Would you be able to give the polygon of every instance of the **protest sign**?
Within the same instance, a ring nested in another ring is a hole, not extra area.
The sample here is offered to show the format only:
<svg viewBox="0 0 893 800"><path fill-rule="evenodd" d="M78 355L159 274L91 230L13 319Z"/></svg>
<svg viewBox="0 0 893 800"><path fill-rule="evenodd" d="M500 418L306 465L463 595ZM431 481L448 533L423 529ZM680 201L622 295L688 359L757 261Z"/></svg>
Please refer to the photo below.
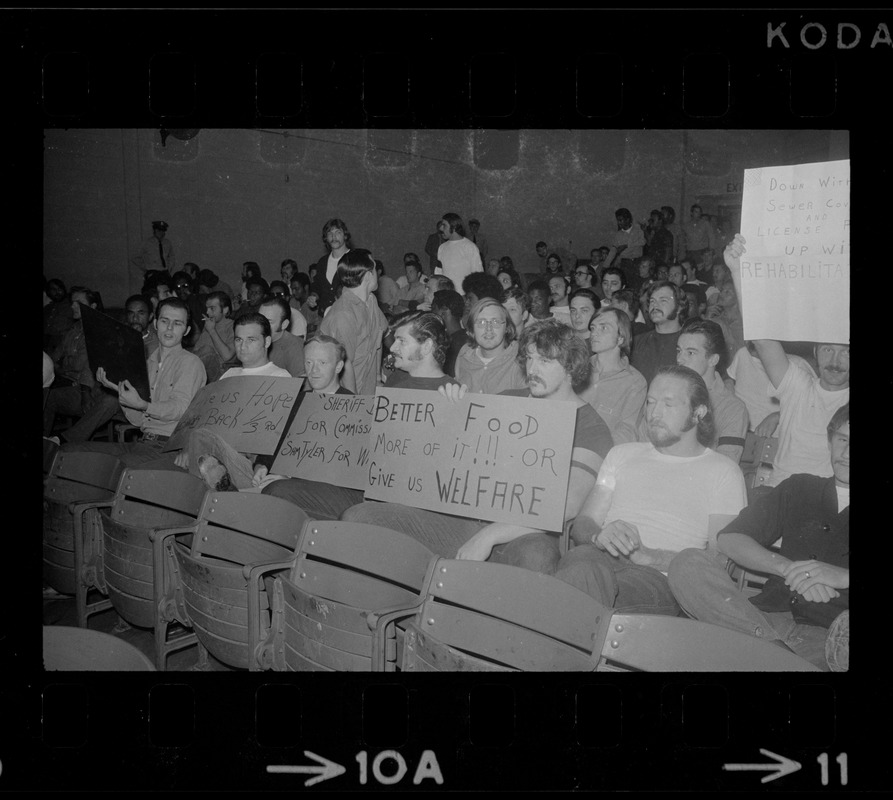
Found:
<svg viewBox="0 0 893 800"><path fill-rule="evenodd" d="M849 343L850 160L818 163L744 170L741 232L746 241L746 252L741 258L742 297L741 304L745 339Z"/></svg>
<svg viewBox="0 0 893 800"><path fill-rule="evenodd" d="M565 400L546 403L532 398L471 394L455 404L436 392L423 392L379 387L375 399L365 497L466 517L506 522L549 531L562 531L577 408Z"/></svg>
<svg viewBox="0 0 893 800"><path fill-rule="evenodd" d="M167 451L184 448L188 441L189 430L200 427L208 427L218 434L238 452L265 455L272 454L286 428L290 411L298 399L303 380L299 378L242 376L223 379L206 386L198 392L163 449Z"/></svg>
<svg viewBox="0 0 893 800"><path fill-rule="evenodd" d="M306 393L291 425L280 445L270 473L322 482L341 487L363 490L367 484L370 434L375 397L371 395L346 395Z"/></svg>

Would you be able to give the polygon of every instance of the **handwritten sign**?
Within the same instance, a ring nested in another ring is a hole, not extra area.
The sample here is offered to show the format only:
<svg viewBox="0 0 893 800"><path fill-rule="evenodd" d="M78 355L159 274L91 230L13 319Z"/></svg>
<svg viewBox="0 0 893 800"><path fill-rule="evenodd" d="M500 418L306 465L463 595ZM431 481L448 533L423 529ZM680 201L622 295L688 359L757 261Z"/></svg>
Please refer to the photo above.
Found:
<svg viewBox="0 0 893 800"><path fill-rule="evenodd" d="M365 497L466 517L513 523L543 530L558 531L562 529L576 417L575 405L561 400L547 404L537 399L474 394L455 404L438 393L379 387L375 399Z"/></svg>
<svg viewBox="0 0 893 800"><path fill-rule="evenodd" d="M850 223L850 160L745 170L742 206L741 234L745 237L747 252L741 257L742 295L741 303L745 338L849 343Z"/></svg>
<svg viewBox="0 0 893 800"><path fill-rule="evenodd" d="M367 484L370 435L375 399L373 395L345 395L306 393L290 428L279 446L275 460L270 471L275 474L291 476L348 488L363 490Z"/></svg>
<svg viewBox="0 0 893 800"><path fill-rule="evenodd" d="M190 430L200 427L210 427L238 452L265 455L272 454L286 428L290 411L298 399L303 379L276 377L242 376L216 381L206 386L198 392L163 449L167 451L184 448L187 444Z"/></svg>

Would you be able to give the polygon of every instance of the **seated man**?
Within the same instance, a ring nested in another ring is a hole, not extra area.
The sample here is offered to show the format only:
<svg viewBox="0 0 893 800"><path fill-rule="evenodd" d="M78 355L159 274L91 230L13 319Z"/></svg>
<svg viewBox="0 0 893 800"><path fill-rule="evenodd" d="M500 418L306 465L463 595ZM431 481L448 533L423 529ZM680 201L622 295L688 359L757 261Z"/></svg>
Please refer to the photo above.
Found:
<svg viewBox="0 0 893 800"><path fill-rule="evenodd" d="M433 294L431 304L431 310L441 318L443 322L450 340L450 344L443 367L445 374L454 375L456 362L459 354L462 350L471 340L461 324L462 319L465 309L465 303L462 296L454 290L448 289L441 289Z"/></svg>
<svg viewBox="0 0 893 800"><path fill-rule="evenodd" d="M284 296L274 296L263 299L258 312L269 321L272 338L272 343L269 349L269 359L277 366L285 370L293 377L302 377L304 373L303 337L295 336L289 332L291 321L290 314L292 310Z"/></svg>
<svg viewBox="0 0 893 800"><path fill-rule="evenodd" d="M66 332L57 348L50 354L54 362L55 376L44 405L44 436L50 436L56 413L68 414L79 418L74 424L59 435L60 443L86 442L97 429L111 419L118 410L117 392L111 394L95 381L89 365L80 307L84 304L95 310L102 310L97 292L77 286L72 288L70 302L73 326Z"/></svg>
<svg viewBox="0 0 893 800"><path fill-rule="evenodd" d="M635 336L631 357L631 364L638 369L650 384L660 367L676 364L676 349L682 322L680 316L685 300L684 294L676 285L666 281L657 281L650 286L646 294L647 313L655 328Z"/></svg>
<svg viewBox="0 0 893 800"><path fill-rule="evenodd" d="M199 427L190 431L188 443L184 450L176 456L176 464L197 476L207 480L201 471L200 457L211 455L223 465L228 478L224 480L225 488L245 489L253 485L255 473L253 463L256 456L240 454L211 428ZM241 316L234 324L234 341L236 358L241 366L230 368L221 376L220 380L238 377L292 377L287 370L275 365L268 356L271 344L271 332L269 320L261 314L251 313ZM268 469L274 457L269 456L265 464ZM296 403L291 410L292 416L297 408ZM217 479L211 489L218 489Z"/></svg>
<svg viewBox="0 0 893 800"><path fill-rule="evenodd" d="M833 479L806 474L793 475L769 492L762 495L717 535L717 550L685 550L674 559L669 570L670 587L683 609L693 618L766 639L777 640L812 663L825 669L825 644L829 626L848 606L849 570L849 412L847 403L835 412L826 430ZM726 569L729 559L744 568L767 572L770 576L759 595L749 598L737 588ZM769 548L781 536L780 551Z"/></svg>
<svg viewBox="0 0 893 800"><path fill-rule="evenodd" d="M832 475L825 451L825 429L834 412L849 402L850 352L849 344L837 343L819 343L815 348L818 377L792 365L780 342L773 340L754 340L755 349L780 400L780 415L777 434L780 441L766 486L776 486L792 474L805 473L826 477ZM736 291L741 297L741 274L740 257L744 252L744 238L737 234L724 251L725 262L731 271Z"/></svg>
<svg viewBox="0 0 893 800"><path fill-rule="evenodd" d="M177 298L172 297L159 302L156 313L155 327L159 338L159 347L146 359L151 397L144 399L128 380L124 380L116 385L107 379L104 367L100 366L97 371L96 381L117 393L119 402L129 422L141 429L140 441L132 443L87 442L63 445L63 450L101 452L118 456L128 467L158 460L166 462L173 458L162 454L162 449L195 395L207 383L205 370L200 358L182 348L182 342L189 329L189 313L185 303Z"/></svg>
<svg viewBox="0 0 893 800"><path fill-rule="evenodd" d="M707 385L716 426L716 441L709 444L713 449L739 463L743 450L748 424L747 406L726 387L720 375L727 362L727 351L722 331L716 322L698 319L687 322L682 329L677 344L677 363L695 370L704 380Z"/></svg>
<svg viewBox="0 0 893 800"><path fill-rule="evenodd" d="M454 378L444 372L443 366L450 346L450 339L441 317L433 312L412 312L395 321L393 327L394 341L389 350L394 357L395 370L389 377L386 385L391 388L434 390L441 386L456 382Z"/></svg>
<svg viewBox="0 0 893 800"><path fill-rule="evenodd" d="M706 547L709 514L737 514L747 501L742 472L731 460L707 448L715 433L707 386L698 374L685 366L662 367L650 385L646 401L646 417L650 443L634 442L615 446L605 458L596 485L573 524L571 535L577 545L562 558L554 575L589 594L605 606L638 613L677 615L679 608L665 576L672 560L682 549Z"/></svg>
<svg viewBox="0 0 893 800"><path fill-rule="evenodd" d="M592 354L590 361L592 368L590 382L580 395L603 419L611 432L615 444L636 441L636 425L644 406L648 386L642 374L629 364L629 355L632 342L631 323L628 315L620 308L608 307L599 309L590 322L591 334L589 344Z"/></svg>
<svg viewBox="0 0 893 800"><path fill-rule="evenodd" d="M574 518L593 485L603 458L613 444L605 422L577 394L588 382L590 369L587 348L568 326L553 320L535 324L525 329L519 341L519 361L529 389L507 390L502 395L534 397L543 400L566 400L574 403L577 407L569 485L565 507L565 520ZM473 560L491 560L548 573L554 569L559 560L559 535L511 524L470 519L396 504L367 501L346 510L341 518L378 525L400 531L416 539L441 556ZM462 390L453 393L461 398Z"/></svg>
<svg viewBox="0 0 893 800"><path fill-rule="evenodd" d="M395 322L394 341L391 350L395 357L396 371L392 374L388 384L407 389L435 390L441 386L455 381L443 373L442 366L448 345L448 338L442 322L439 317L431 312L413 312ZM301 508L313 519L337 520L350 507L362 502L364 491L298 478L277 481L264 488L263 492L286 499ZM343 349L338 345L339 349L338 375L343 367L344 357ZM312 366L308 363L308 378Z"/></svg>
<svg viewBox="0 0 893 800"><path fill-rule="evenodd" d="M141 334L143 340L145 359L159 346L157 334L152 324L154 316L150 300L139 293L128 298L125 303L126 323Z"/></svg>
<svg viewBox="0 0 893 800"><path fill-rule="evenodd" d="M530 312L530 299L527 293L518 286L513 286L505 290L501 299L503 307L505 308L515 328L518 335L532 322Z"/></svg>
<svg viewBox="0 0 893 800"><path fill-rule="evenodd" d="M518 350L516 329L506 310L499 301L492 298L484 298L473 305L467 317L467 324L474 337L474 344L467 344L457 357L455 375L458 382L467 386L470 392L497 394L504 390L522 388L527 385L517 359Z"/></svg>
<svg viewBox="0 0 893 800"><path fill-rule="evenodd" d="M193 348L193 353L201 359L206 371L208 383L218 380L229 363L233 361L235 352L233 319L231 318L232 304L231 298L223 291L213 291L205 297L204 327Z"/></svg>
<svg viewBox="0 0 893 800"><path fill-rule="evenodd" d="M432 310L433 299L436 292L443 290L455 290L453 283L450 279L443 275L433 275L428 278L425 284L425 293L422 301L415 310L424 311Z"/></svg>

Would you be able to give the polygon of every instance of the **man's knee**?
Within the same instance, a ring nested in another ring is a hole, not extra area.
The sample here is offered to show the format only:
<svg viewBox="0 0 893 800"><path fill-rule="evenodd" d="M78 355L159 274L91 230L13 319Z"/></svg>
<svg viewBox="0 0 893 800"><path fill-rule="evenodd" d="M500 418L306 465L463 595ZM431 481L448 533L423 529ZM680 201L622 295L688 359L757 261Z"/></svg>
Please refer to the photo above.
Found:
<svg viewBox="0 0 893 800"><path fill-rule="evenodd" d="M667 573L667 577L672 589L674 584L687 585L704 573L711 560L708 556L706 550L693 548L689 548L679 552L670 562Z"/></svg>
<svg viewBox="0 0 893 800"><path fill-rule="evenodd" d="M556 570L560 560L559 536L542 533L536 533L523 536L495 550L490 560L500 563L508 564L530 570L552 575Z"/></svg>

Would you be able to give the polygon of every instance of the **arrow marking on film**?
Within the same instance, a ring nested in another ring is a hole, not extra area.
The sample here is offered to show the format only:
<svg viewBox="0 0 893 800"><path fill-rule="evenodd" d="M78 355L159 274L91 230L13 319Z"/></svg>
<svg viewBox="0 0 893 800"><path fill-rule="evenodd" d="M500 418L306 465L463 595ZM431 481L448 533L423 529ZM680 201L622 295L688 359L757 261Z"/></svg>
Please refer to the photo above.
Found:
<svg viewBox="0 0 893 800"><path fill-rule="evenodd" d="M770 758L775 759L776 763L746 764L724 764L722 768L727 771L765 771L774 772L775 774L767 775L761 778L761 783L765 783L795 772L801 769L801 764L765 749L761 748L760 753L765 756Z"/></svg>
<svg viewBox="0 0 893 800"><path fill-rule="evenodd" d="M316 774L316 776L308 779L304 782L305 787L336 777L346 772L346 768L341 765L329 760L310 751L304 751L304 757L317 761L318 765L299 766L287 765L268 765L265 770L269 773L283 773Z"/></svg>

